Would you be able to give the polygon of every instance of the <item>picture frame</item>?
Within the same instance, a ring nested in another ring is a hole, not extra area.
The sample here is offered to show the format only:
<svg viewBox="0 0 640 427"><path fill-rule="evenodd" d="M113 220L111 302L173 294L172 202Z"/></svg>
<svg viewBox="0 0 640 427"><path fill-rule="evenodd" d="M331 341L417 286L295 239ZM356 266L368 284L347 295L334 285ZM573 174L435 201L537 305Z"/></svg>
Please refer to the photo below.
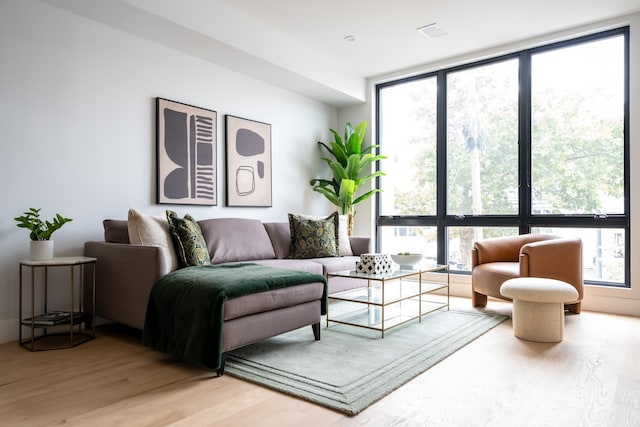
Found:
<svg viewBox="0 0 640 427"><path fill-rule="evenodd" d="M157 173L157 204L181 204L217 206L217 111L202 108L158 97L156 101L156 151Z"/></svg>
<svg viewBox="0 0 640 427"><path fill-rule="evenodd" d="M272 207L272 170L271 147L271 124L225 114L226 191L226 206L265 207Z"/></svg>

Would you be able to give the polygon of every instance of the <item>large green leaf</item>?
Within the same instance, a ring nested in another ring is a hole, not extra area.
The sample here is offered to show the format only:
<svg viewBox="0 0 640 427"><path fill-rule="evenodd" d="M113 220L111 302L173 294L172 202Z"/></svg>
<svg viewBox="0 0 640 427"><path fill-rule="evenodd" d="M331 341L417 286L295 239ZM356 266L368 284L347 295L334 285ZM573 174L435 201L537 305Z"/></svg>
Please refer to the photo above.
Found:
<svg viewBox="0 0 640 427"><path fill-rule="evenodd" d="M343 179L341 183L340 188L339 198L341 203L342 213L346 213L349 209L353 203L353 199L356 187L354 180L348 179Z"/></svg>
<svg viewBox="0 0 640 427"><path fill-rule="evenodd" d="M374 194L381 191L382 190L377 189L373 189L363 194L354 200L352 204L354 205L359 203L367 199L373 195Z"/></svg>
<svg viewBox="0 0 640 427"><path fill-rule="evenodd" d="M332 148L331 148L324 143L325 142L318 141L318 145L319 144L322 146L330 153L335 157L336 157L336 155Z"/></svg>
<svg viewBox="0 0 640 427"><path fill-rule="evenodd" d="M359 166L360 166L358 173L365 169L367 167L372 163L376 161L386 159L386 156L378 155L366 154L361 157Z"/></svg>
<svg viewBox="0 0 640 427"><path fill-rule="evenodd" d="M361 177L356 180L356 185L358 186L363 184L378 176L385 176L384 172L378 171L377 171L372 174L362 177Z"/></svg>
<svg viewBox="0 0 640 427"><path fill-rule="evenodd" d="M344 165L346 164L348 155L347 154L344 146L336 142L331 142L331 145L333 149L332 153L334 154L335 159Z"/></svg>
<svg viewBox="0 0 640 427"><path fill-rule="evenodd" d="M358 136L359 141L363 141L365 136L366 131L367 123L366 121L361 121L354 129L354 134L355 132Z"/></svg>
<svg viewBox="0 0 640 427"><path fill-rule="evenodd" d="M337 206L341 206L341 201L338 195L333 191L327 188L323 187L314 187L313 190L322 194L333 204Z"/></svg>
<svg viewBox="0 0 640 427"><path fill-rule="evenodd" d="M339 145L343 147L344 147L344 145L343 141L340 136L334 129L330 129L330 132L333 134L335 142Z"/></svg>
<svg viewBox="0 0 640 427"><path fill-rule="evenodd" d="M336 194L338 194L339 190L339 186L337 182L334 180L328 181L330 180L320 179L312 179L310 183L314 188L312 189L316 190L316 187L322 188L326 188L331 187L330 192L331 190Z"/></svg>
<svg viewBox="0 0 640 427"><path fill-rule="evenodd" d="M345 170L348 178L355 180L358 178L359 173L361 169L360 164L360 154L353 154L349 156Z"/></svg>
<svg viewBox="0 0 640 427"><path fill-rule="evenodd" d="M352 125L350 122L346 122L345 124L344 137L344 143L346 147L347 143L347 142L349 139L354 130Z"/></svg>
<svg viewBox="0 0 640 427"><path fill-rule="evenodd" d="M365 154L374 151L372 150L379 147L379 145L370 145L361 150L361 154Z"/></svg>
<svg viewBox="0 0 640 427"><path fill-rule="evenodd" d="M355 131L353 128L348 139L345 143L347 147L347 152L349 155L356 154L360 155L361 151L361 145L364 139L364 133L366 129L366 122L361 122L356 126Z"/></svg>
<svg viewBox="0 0 640 427"><path fill-rule="evenodd" d="M349 178L349 176L347 172L343 166L338 162L330 162L330 164L329 165L333 173L334 180L335 180L339 185L342 180L342 179Z"/></svg>

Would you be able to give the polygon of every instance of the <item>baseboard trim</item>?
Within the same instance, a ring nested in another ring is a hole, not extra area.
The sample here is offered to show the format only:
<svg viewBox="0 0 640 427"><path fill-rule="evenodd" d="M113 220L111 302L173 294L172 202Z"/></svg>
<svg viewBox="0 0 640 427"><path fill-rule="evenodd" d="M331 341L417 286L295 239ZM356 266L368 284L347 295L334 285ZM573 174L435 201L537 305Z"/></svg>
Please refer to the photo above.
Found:
<svg viewBox="0 0 640 427"><path fill-rule="evenodd" d="M640 299L631 298L627 297L625 298L613 296L599 295L593 293L586 289L584 298L582 302L582 310L601 312L611 314L640 317ZM450 295L460 297L471 298L471 287L470 276L455 275L451 275L450 291Z"/></svg>
<svg viewBox="0 0 640 427"><path fill-rule="evenodd" d="M634 299L603 296L589 295L582 301L582 310L593 311L635 317L640 317L640 300Z"/></svg>

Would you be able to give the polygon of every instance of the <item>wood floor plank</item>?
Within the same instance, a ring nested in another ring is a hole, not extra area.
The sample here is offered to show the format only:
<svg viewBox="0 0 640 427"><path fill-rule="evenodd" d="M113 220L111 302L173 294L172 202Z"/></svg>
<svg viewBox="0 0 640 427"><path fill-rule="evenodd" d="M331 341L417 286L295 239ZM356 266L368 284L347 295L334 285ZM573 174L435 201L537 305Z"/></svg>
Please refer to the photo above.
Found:
<svg viewBox="0 0 640 427"><path fill-rule="evenodd" d="M194 367L140 345L140 332L113 325L98 328L98 338L72 349L30 353L14 343L0 344L0 425L23 426L77 425L82 426L447 426L640 426L640 318L584 312L579 315L566 315L565 341L556 344L527 342L514 337L509 319L357 415L353 417L225 375L217 379L214 373ZM488 310L510 315L511 304L490 300ZM452 301L453 307L470 309L470 300L457 298Z"/></svg>

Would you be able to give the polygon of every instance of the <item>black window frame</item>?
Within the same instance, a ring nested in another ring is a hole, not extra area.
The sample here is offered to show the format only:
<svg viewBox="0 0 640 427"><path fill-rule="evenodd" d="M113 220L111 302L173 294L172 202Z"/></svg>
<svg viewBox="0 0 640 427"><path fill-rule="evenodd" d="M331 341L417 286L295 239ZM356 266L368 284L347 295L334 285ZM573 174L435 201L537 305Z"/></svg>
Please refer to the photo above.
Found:
<svg viewBox="0 0 640 427"><path fill-rule="evenodd" d="M380 227L396 226L415 227L437 227L437 263L446 264L447 244L446 233L447 227L514 227L519 229L519 234L527 234L535 227L574 228L616 228L625 230L625 254L624 283L585 280L585 284L630 288L630 171L629 148L629 26L622 27L506 54L436 71L403 78L375 85L375 117L376 121L375 136L378 144L385 144L381 139L381 115L380 92L388 87L426 78L436 77L438 90L437 107L437 206L436 215L381 215L381 193L376 193L376 228L375 245L378 252L381 247L381 236ZM531 211L531 143L532 116L531 105L531 59L534 54L616 36L624 36L624 149L624 214L533 215ZM520 90L518 110L519 163L518 168L519 196L519 215L447 215L447 142L446 138L447 122L446 111L447 103L447 74L499 62L517 57L519 61L519 86ZM467 271L451 270L459 274L471 274ZM380 188L380 178L376 178L376 188Z"/></svg>

